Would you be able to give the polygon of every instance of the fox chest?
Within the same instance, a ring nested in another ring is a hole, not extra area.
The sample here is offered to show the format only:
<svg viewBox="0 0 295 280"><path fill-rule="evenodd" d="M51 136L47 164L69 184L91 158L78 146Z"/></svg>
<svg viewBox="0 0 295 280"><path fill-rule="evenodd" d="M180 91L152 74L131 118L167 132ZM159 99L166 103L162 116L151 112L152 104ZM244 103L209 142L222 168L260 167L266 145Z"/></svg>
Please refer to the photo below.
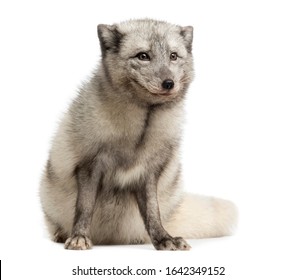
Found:
<svg viewBox="0 0 295 280"><path fill-rule="evenodd" d="M179 143L178 130L174 126L174 129L168 124L162 126L157 119L150 119L149 121L138 135L132 141L123 139L115 145L114 149L111 150L115 153L112 155L113 161L113 170L108 177L113 184L120 187L130 186L147 180L151 176L156 176L163 169L165 165L173 155L173 151L177 148Z"/></svg>
<svg viewBox="0 0 295 280"><path fill-rule="evenodd" d="M155 176L161 169L172 153L173 147L174 146L173 141L156 136L152 137L146 132L147 134L140 137L134 145L126 144L125 148L120 143L121 149L117 150L112 157L113 166L109 170L109 178L112 183L117 186L122 187L133 185L147 180L149 176Z"/></svg>
<svg viewBox="0 0 295 280"><path fill-rule="evenodd" d="M107 130L109 134L104 140L101 147L99 147L99 154L97 158L102 161L102 165L104 170L104 181L106 185L113 185L120 188L124 188L127 186L137 185L142 182L144 182L151 176L157 176L172 155L179 143L181 126L181 110L177 108L170 109L152 108L145 112L133 112L124 116L115 122L110 123Z"/></svg>

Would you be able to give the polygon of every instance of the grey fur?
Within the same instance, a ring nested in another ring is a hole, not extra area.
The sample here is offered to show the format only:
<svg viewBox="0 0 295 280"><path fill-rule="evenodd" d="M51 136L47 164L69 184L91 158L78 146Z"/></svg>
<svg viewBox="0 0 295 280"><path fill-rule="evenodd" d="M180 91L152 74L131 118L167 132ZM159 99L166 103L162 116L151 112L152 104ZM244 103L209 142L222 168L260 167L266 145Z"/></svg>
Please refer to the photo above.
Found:
<svg viewBox="0 0 295 280"><path fill-rule="evenodd" d="M70 107L61 124L54 140L40 190L41 200L49 230L54 240L64 242L66 236L65 249L89 249L94 244L126 244L152 242L157 250L189 250L189 246L181 237L173 238L167 233L162 224L169 222L185 200L180 187L180 168L178 157L183 111L183 100L189 84L193 77L192 43L193 27L182 27L159 21L147 20L133 20L114 25L98 25L98 34L101 46L102 61L90 80L81 88L78 96ZM171 80L175 83L172 89L163 88L162 83L167 79ZM170 56L172 52L177 52L178 58L172 61Z"/></svg>

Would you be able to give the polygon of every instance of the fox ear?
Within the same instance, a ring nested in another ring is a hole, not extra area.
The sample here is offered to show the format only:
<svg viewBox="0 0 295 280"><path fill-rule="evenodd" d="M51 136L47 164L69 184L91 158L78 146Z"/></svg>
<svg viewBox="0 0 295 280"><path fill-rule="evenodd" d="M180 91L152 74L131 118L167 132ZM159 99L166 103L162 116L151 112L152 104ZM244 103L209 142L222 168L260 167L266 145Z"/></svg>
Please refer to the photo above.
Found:
<svg viewBox="0 0 295 280"><path fill-rule="evenodd" d="M186 27L181 27L181 29L180 33L183 38L185 42L186 47L189 53L190 52L192 51L193 32L193 27L191 26L184 26Z"/></svg>
<svg viewBox="0 0 295 280"><path fill-rule="evenodd" d="M99 24L97 27L98 37L99 37L102 54L104 57L106 53L106 52L110 50L114 52L118 52L119 50L121 40L123 36L118 30L116 25L109 25Z"/></svg>

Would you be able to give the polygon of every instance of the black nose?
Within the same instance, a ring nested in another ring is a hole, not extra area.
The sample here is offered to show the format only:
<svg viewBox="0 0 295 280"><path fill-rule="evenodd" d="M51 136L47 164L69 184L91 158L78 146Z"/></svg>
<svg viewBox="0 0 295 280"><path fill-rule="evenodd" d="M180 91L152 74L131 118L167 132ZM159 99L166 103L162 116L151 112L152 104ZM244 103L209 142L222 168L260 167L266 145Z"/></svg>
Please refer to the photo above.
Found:
<svg viewBox="0 0 295 280"><path fill-rule="evenodd" d="M164 89L168 89L169 90L173 88L174 86L174 81L170 79L167 79L163 81L162 86Z"/></svg>

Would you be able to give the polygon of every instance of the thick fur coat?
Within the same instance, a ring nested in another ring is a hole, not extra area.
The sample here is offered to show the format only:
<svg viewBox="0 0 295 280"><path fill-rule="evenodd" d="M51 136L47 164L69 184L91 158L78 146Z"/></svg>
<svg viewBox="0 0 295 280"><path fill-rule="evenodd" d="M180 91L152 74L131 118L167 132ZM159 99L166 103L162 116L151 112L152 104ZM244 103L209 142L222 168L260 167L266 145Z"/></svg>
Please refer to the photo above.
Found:
<svg viewBox="0 0 295 280"><path fill-rule="evenodd" d="M184 98L193 76L192 42L193 38L193 27L183 27L153 20L132 20L114 25L98 25L98 32L102 57L101 62L89 81L84 84L63 119L53 141L40 189L41 202L50 234L55 242L65 242L66 249L88 249L94 244L130 244L152 242L156 249L165 250L185 250L191 248L183 238L197 238L221 236L230 234L236 219L235 205L228 201L183 193L181 182L181 168L179 158L179 150L184 111L183 113Z"/></svg>

